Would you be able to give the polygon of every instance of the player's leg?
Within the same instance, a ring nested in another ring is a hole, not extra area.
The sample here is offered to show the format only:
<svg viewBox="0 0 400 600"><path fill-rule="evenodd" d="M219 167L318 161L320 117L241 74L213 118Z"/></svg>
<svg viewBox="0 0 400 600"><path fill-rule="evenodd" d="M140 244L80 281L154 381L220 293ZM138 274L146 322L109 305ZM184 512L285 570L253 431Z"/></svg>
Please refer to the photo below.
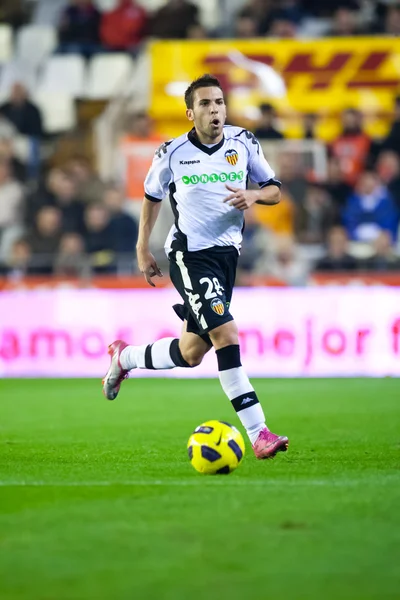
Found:
<svg viewBox="0 0 400 600"><path fill-rule="evenodd" d="M128 375L129 371L136 368L156 370L163 369L171 369L177 367L183 367L187 368L196 366L200 364L204 356L212 346L199 336L187 331L187 322L185 319L180 339L171 337L159 339L153 343L139 346L131 346L118 339L109 346L109 353L111 357L110 367L103 381L103 392L107 399L114 400L118 394L122 382Z"/></svg>
<svg viewBox="0 0 400 600"><path fill-rule="evenodd" d="M230 312L230 306L235 278L238 252L233 248L221 251L209 250L194 252L178 252L171 256L170 269L171 279L183 298L187 298L186 303L190 312L190 326L200 337L208 331L208 337L216 350L221 384L236 411L250 438L257 458L269 458L275 455L277 451L287 449L288 441L286 437L274 435L266 427L264 414L255 392L241 364L238 330Z"/></svg>
<svg viewBox="0 0 400 600"><path fill-rule="evenodd" d="M219 376L222 387L246 430L253 447L256 457L260 459L271 458L278 452L287 450L288 444L288 438L284 436L279 436L270 432L266 425L264 413L255 391L241 363L238 331L235 321L232 320L208 332L215 349L218 362Z"/></svg>

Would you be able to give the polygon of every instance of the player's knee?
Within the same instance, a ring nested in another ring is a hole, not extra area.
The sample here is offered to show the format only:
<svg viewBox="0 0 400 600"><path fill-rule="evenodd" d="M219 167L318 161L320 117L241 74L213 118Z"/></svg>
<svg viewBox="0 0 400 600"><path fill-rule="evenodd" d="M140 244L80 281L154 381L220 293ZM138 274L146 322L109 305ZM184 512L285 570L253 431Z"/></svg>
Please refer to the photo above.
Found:
<svg viewBox="0 0 400 600"><path fill-rule="evenodd" d="M184 359L189 365L191 367L195 367L201 364L202 361L204 357L204 352L203 352L198 348L194 347L190 347L188 348L187 348L182 351L182 355Z"/></svg>
<svg viewBox="0 0 400 600"><path fill-rule="evenodd" d="M222 348L228 346L235 345L239 345L239 337L237 327L234 321L231 321L209 332L210 337L214 347L216 349Z"/></svg>

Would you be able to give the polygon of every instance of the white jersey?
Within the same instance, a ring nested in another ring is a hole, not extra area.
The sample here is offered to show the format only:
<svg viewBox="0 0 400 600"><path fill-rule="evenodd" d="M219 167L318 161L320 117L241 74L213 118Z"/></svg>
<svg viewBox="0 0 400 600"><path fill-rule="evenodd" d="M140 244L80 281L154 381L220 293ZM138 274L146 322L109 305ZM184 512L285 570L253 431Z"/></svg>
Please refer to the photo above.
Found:
<svg viewBox="0 0 400 600"><path fill-rule="evenodd" d="M225 184L245 189L248 179L262 187L280 184L264 156L259 143L251 132L239 127L225 126L223 132L223 139L217 144L210 147L202 144L198 139L194 129L184 135L165 143L157 150L144 184L146 198L159 203L169 192L172 209L175 216L175 222L170 231L165 244L165 248L167 255L171 250L196 251L219 246L234 246L239 252L242 239L244 220L243 212L222 201L230 193Z"/></svg>

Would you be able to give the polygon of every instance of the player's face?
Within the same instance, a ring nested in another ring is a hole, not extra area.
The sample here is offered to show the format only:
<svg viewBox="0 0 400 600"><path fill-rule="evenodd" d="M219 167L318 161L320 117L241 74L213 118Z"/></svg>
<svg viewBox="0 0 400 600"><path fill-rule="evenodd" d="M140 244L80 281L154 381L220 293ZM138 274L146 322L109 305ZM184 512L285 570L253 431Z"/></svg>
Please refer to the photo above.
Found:
<svg viewBox="0 0 400 600"><path fill-rule="evenodd" d="M221 89L217 87L205 87L195 90L193 97L193 109L188 109L186 112L188 119L193 122L200 141L206 144L218 143L222 138L223 132L223 128L226 118L226 107Z"/></svg>

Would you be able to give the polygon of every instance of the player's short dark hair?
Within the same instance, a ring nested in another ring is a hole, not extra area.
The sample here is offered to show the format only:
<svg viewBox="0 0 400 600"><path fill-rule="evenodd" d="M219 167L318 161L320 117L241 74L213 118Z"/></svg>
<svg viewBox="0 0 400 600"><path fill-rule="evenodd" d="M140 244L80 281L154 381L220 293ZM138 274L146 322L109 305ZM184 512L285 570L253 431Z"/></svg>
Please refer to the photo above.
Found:
<svg viewBox="0 0 400 600"><path fill-rule="evenodd" d="M194 93L197 89L207 87L218 87L222 90L221 84L217 78L209 74L205 74L193 81L186 90L184 95L186 106L189 110L193 108L193 99Z"/></svg>

